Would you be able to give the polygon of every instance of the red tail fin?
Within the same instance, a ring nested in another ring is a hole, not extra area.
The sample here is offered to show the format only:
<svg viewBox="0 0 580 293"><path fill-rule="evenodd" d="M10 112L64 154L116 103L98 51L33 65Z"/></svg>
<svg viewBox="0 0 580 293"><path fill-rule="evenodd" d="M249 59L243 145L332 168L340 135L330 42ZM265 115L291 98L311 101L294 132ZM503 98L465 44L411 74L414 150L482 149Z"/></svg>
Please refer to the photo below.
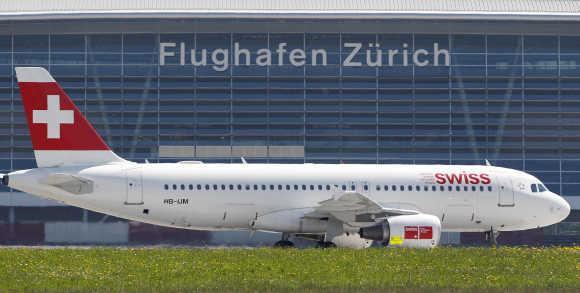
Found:
<svg viewBox="0 0 580 293"><path fill-rule="evenodd" d="M16 67L16 72L34 150L38 166L41 167L63 165L97 164L122 160L113 153L69 97L47 71L40 67Z"/></svg>

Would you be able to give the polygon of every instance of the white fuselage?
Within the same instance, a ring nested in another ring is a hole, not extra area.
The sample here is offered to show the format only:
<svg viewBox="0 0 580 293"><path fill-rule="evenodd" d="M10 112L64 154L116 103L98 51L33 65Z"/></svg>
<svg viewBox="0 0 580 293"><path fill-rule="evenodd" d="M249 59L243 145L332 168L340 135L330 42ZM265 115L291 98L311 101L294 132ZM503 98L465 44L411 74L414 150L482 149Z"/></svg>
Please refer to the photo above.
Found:
<svg viewBox="0 0 580 293"><path fill-rule="evenodd" d="M437 216L441 220L443 231L488 231L492 229L499 231L522 230L546 226L560 221L569 214L569 205L559 196L549 191L533 192L531 184L541 184L538 179L524 172L498 167L482 166L412 165L286 164L206 164L189 162L169 164L147 164L119 163L90 167L40 168L9 173L10 187L84 208L120 217L159 225L190 229L254 229L294 233L324 233L326 228L322 222L306 226L289 224L294 218L256 227L252 226L262 216L288 210L288 217L300 217L319 203L343 192L353 190L365 195L384 207L416 211ZM59 188L41 183L44 177L57 173L75 174L94 182L93 191L85 194L71 194Z"/></svg>

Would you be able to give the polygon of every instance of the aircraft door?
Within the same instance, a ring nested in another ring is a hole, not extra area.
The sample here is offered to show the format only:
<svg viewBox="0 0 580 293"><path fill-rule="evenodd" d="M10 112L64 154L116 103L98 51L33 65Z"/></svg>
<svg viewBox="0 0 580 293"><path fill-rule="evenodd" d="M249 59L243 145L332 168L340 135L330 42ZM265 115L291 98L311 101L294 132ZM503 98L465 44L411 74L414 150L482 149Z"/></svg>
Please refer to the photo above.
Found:
<svg viewBox="0 0 580 293"><path fill-rule="evenodd" d="M126 196L125 205L139 205L143 204L143 191L141 169L132 169L127 171L126 172Z"/></svg>
<svg viewBox="0 0 580 293"><path fill-rule="evenodd" d="M503 207L511 207L515 206L514 192L513 190L512 181L510 177L506 175L498 175L497 178L498 200L498 206Z"/></svg>

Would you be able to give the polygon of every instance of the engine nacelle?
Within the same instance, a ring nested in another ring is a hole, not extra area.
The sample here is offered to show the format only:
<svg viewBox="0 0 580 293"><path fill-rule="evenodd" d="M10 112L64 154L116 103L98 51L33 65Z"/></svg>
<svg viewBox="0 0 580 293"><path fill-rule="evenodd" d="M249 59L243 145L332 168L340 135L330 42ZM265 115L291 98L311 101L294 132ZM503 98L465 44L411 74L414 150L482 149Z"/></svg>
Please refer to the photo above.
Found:
<svg viewBox="0 0 580 293"><path fill-rule="evenodd" d="M441 221L436 216L424 214L416 215L405 215L390 217L384 222L374 226L362 228L358 231L362 238L385 242L390 246L422 248L431 248L437 246L439 242L441 234Z"/></svg>
<svg viewBox="0 0 580 293"><path fill-rule="evenodd" d="M361 249L370 247L374 241L367 239L359 237L361 236L357 233L344 233L334 237L330 241L334 243L337 247L341 247L357 249Z"/></svg>

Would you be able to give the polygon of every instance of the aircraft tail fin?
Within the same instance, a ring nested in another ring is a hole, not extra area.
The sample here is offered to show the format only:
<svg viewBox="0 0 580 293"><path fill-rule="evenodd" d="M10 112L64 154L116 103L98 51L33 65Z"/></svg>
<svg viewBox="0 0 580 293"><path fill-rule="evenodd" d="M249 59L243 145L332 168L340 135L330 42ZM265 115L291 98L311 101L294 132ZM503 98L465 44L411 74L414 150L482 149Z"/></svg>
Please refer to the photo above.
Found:
<svg viewBox="0 0 580 293"><path fill-rule="evenodd" d="M54 79L47 70L41 67L15 67L16 74L25 111L35 156L38 167L72 166L77 165L96 165L117 162L127 162L114 153L74 104L72 100Z"/></svg>

